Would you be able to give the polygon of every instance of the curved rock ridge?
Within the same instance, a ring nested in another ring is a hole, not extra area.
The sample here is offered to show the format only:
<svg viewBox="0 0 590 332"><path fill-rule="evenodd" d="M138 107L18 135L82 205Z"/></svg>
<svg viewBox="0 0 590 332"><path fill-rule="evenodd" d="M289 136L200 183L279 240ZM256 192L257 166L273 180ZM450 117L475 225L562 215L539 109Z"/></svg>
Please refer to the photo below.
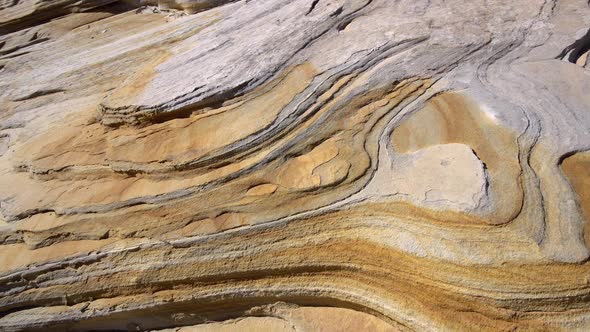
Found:
<svg viewBox="0 0 590 332"><path fill-rule="evenodd" d="M9 32L17 31L24 28L32 27L38 23L71 13L86 11L113 3L118 2L115 0L84 0L80 1L70 0L3 0L0 4L0 32L4 33Z"/></svg>
<svg viewBox="0 0 590 332"><path fill-rule="evenodd" d="M218 6L231 2L236 0L140 0L133 2L137 5L157 5L161 9L179 9L183 10L186 14L193 14L205 10Z"/></svg>
<svg viewBox="0 0 590 332"><path fill-rule="evenodd" d="M588 67L590 8L583 0L446 0L36 1L0 1L0 331L261 331L588 331L590 324L590 74Z"/></svg>

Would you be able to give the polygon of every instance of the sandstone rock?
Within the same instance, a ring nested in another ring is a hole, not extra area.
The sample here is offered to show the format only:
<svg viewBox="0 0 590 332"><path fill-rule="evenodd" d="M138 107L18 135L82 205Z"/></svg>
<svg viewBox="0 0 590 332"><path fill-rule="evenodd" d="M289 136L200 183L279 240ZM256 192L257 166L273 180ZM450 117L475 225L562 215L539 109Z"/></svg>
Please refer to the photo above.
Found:
<svg viewBox="0 0 590 332"><path fill-rule="evenodd" d="M57 1L0 1L0 331L178 330L183 331L265 330L298 331L444 331L555 330L582 331L590 330L590 111L589 49L590 7L583 0L455 0Z"/></svg>
<svg viewBox="0 0 590 332"><path fill-rule="evenodd" d="M4 33L30 27L50 19L71 13L82 12L113 3L117 0L84 0L80 1L70 0L5 0L0 3L0 32Z"/></svg>

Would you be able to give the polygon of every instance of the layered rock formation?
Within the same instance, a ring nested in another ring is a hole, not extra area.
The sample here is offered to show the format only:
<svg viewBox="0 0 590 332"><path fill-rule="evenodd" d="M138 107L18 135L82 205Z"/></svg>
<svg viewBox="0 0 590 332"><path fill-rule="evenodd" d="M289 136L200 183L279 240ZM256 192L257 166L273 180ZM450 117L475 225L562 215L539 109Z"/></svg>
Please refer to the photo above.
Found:
<svg viewBox="0 0 590 332"><path fill-rule="evenodd" d="M0 331L76 331L125 330L212 331L245 330L324 331L357 330L386 331L586 331L590 329L590 64L590 7L584 0L420 0L62 1L0 1Z"/></svg>

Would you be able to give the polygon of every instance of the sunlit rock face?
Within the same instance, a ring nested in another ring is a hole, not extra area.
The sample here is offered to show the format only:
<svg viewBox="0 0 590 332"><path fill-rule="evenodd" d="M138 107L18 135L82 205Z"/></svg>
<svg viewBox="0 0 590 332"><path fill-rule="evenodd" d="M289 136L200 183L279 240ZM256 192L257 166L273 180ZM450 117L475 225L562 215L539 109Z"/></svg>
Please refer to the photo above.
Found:
<svg viewBox="0 0 590 332"><path fill-rule="evenodd" d="M589 331L590 327L590 10L586 0L402 0L80 1L0 0L0 331L507 331Z"/></svg>

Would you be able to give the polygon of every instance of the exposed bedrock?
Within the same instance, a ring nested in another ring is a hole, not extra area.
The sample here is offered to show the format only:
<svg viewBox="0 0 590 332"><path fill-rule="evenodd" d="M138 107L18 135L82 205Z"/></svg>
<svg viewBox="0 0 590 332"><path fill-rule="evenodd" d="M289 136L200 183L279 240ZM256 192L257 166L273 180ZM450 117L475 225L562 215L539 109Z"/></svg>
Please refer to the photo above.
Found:
<svg viewBox="0 0 590 332"><path fill-rule="evenodd" d="M157 5L161 9L180 9L184 10L188 14L192 14L214 7L235 1L237 0L134 0L136 1L130 0L136 4L143 5Z"/></svg>
<svg viewBox="0 0 590 332"><path fill-rule="evenodd" d="M584 0L456 0L48 1L0 1L0 331L215 331L240 330L307 331L373 330L378 331L588 331L590 327L590 69L588 65L590 9Z"/></svg>
<svg viewBox="0 0 590 332"><path fill-rule="evenodd" d="M82 12L113 3L118 2L115 0L84 0L80 1L72 0L5 0L0 3L0 33L4 34L26 28L29 28L45 21L71 13Z"/></svg>

